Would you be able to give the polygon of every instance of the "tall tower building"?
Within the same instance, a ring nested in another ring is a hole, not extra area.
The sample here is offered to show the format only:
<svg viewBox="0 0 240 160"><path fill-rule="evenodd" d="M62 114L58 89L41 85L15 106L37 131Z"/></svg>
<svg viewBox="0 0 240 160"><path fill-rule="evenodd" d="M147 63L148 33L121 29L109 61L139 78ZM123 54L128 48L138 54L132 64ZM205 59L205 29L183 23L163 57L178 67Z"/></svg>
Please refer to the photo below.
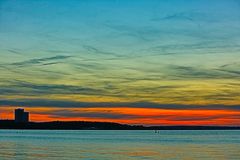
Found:
<svg viewBox="0 0 240 160"><path fill-rule="evenodd" d="M15 122L20 123L25 123L29 122L29 112L24 112L24 109L18 108L19 109L15 109Z"/></svg>

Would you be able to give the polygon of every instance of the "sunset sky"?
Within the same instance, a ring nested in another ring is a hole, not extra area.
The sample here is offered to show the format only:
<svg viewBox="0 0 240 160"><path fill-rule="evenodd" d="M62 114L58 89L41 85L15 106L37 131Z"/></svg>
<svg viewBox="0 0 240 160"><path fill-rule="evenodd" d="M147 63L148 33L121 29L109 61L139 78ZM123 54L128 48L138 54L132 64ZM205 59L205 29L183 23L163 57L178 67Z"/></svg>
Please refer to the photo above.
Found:
<svg viewBox="0 0 240 160"><path fill-rule="evenodd" d="M129 0L36 0L0 0L0 119L13 119L13 109L20 107L29 111L31 121L45 121L62 120L66 121L79 120L116 122L130 124L159 125L240 125L240 0L234 0Z"/></svg>

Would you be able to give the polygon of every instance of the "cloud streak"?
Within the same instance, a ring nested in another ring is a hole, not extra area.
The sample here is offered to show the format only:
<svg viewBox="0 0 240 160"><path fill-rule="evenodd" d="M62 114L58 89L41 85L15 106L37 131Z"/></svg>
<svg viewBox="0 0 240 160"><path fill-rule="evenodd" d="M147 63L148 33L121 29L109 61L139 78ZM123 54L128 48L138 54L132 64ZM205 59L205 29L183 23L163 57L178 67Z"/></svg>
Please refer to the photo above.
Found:
<svg viewBox="0 0 240 160"><path fill-rule="evenodd" d="M37 58L24 61L20 62L12 63L11 65L20 67L24 67L34 65L47 65L59 63L59 61L67 59L73 56L58 55L56 56L44 58Z"/></svg>
<svg viewBox="0 0 240 160"><path fill-rule="evenodd" d="M13 99L5 100L1 99L0 102L0 106L4 107L5 106L14 106L12 107L19 106L38 107L42 107L63 108L98 108L105 107L114 108L118 107L123 108L127 107L134 108L148 108L169 109L176 109L180 110L193 109L203 109L224 110L240 110L240 106L238 105L222 105L218 104L214 105L193 105L173 104L162 104L150 102L89 102L69 101L59 100L39 99Z"/></svg>
<svg viewBox="0 0 240 160"><path fill-rule="evenodd" d="M58 84L37 84L29 83L21 81L15 81L15 82L10 85L12 86L1 86L0 91L1 94L12 95L16 95L21 94L25 95L29 95L52 94L76 94L95 95L99 95L103 94L103 91L99 89L95 89L90 87L83 86L85 87L68 85Z"/></svg>

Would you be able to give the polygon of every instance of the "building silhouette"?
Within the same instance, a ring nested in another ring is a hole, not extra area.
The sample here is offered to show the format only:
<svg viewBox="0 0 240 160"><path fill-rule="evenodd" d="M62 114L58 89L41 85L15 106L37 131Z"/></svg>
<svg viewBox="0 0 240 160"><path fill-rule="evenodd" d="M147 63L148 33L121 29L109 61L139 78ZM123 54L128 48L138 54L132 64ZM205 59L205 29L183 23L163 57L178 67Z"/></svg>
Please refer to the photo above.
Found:
<svg viewBox="0 0 240 160"><path fill-rule="evenodd" d="M15 109L15 122L20 123L25 123L29 122L29 112L24 112L24 109L18 108L19 109Z"/></svg>

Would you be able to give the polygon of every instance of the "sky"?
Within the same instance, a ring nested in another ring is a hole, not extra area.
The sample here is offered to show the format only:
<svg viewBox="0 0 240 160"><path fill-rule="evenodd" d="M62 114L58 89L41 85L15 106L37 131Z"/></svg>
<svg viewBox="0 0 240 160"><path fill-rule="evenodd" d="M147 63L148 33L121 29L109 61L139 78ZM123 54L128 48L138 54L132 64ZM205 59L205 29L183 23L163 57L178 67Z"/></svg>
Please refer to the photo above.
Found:
<svg viewBox="0 0 240 160"><path fill-rule="evenodd" d="M20 107L29 111L31 121L53 121L57 120L72 121L104 121L130 124L161 125L240 125L240 1L234 0L123 0L40 0L36 1L28 0L0 0L0 119L13 119L13 109Z"/></svg>

